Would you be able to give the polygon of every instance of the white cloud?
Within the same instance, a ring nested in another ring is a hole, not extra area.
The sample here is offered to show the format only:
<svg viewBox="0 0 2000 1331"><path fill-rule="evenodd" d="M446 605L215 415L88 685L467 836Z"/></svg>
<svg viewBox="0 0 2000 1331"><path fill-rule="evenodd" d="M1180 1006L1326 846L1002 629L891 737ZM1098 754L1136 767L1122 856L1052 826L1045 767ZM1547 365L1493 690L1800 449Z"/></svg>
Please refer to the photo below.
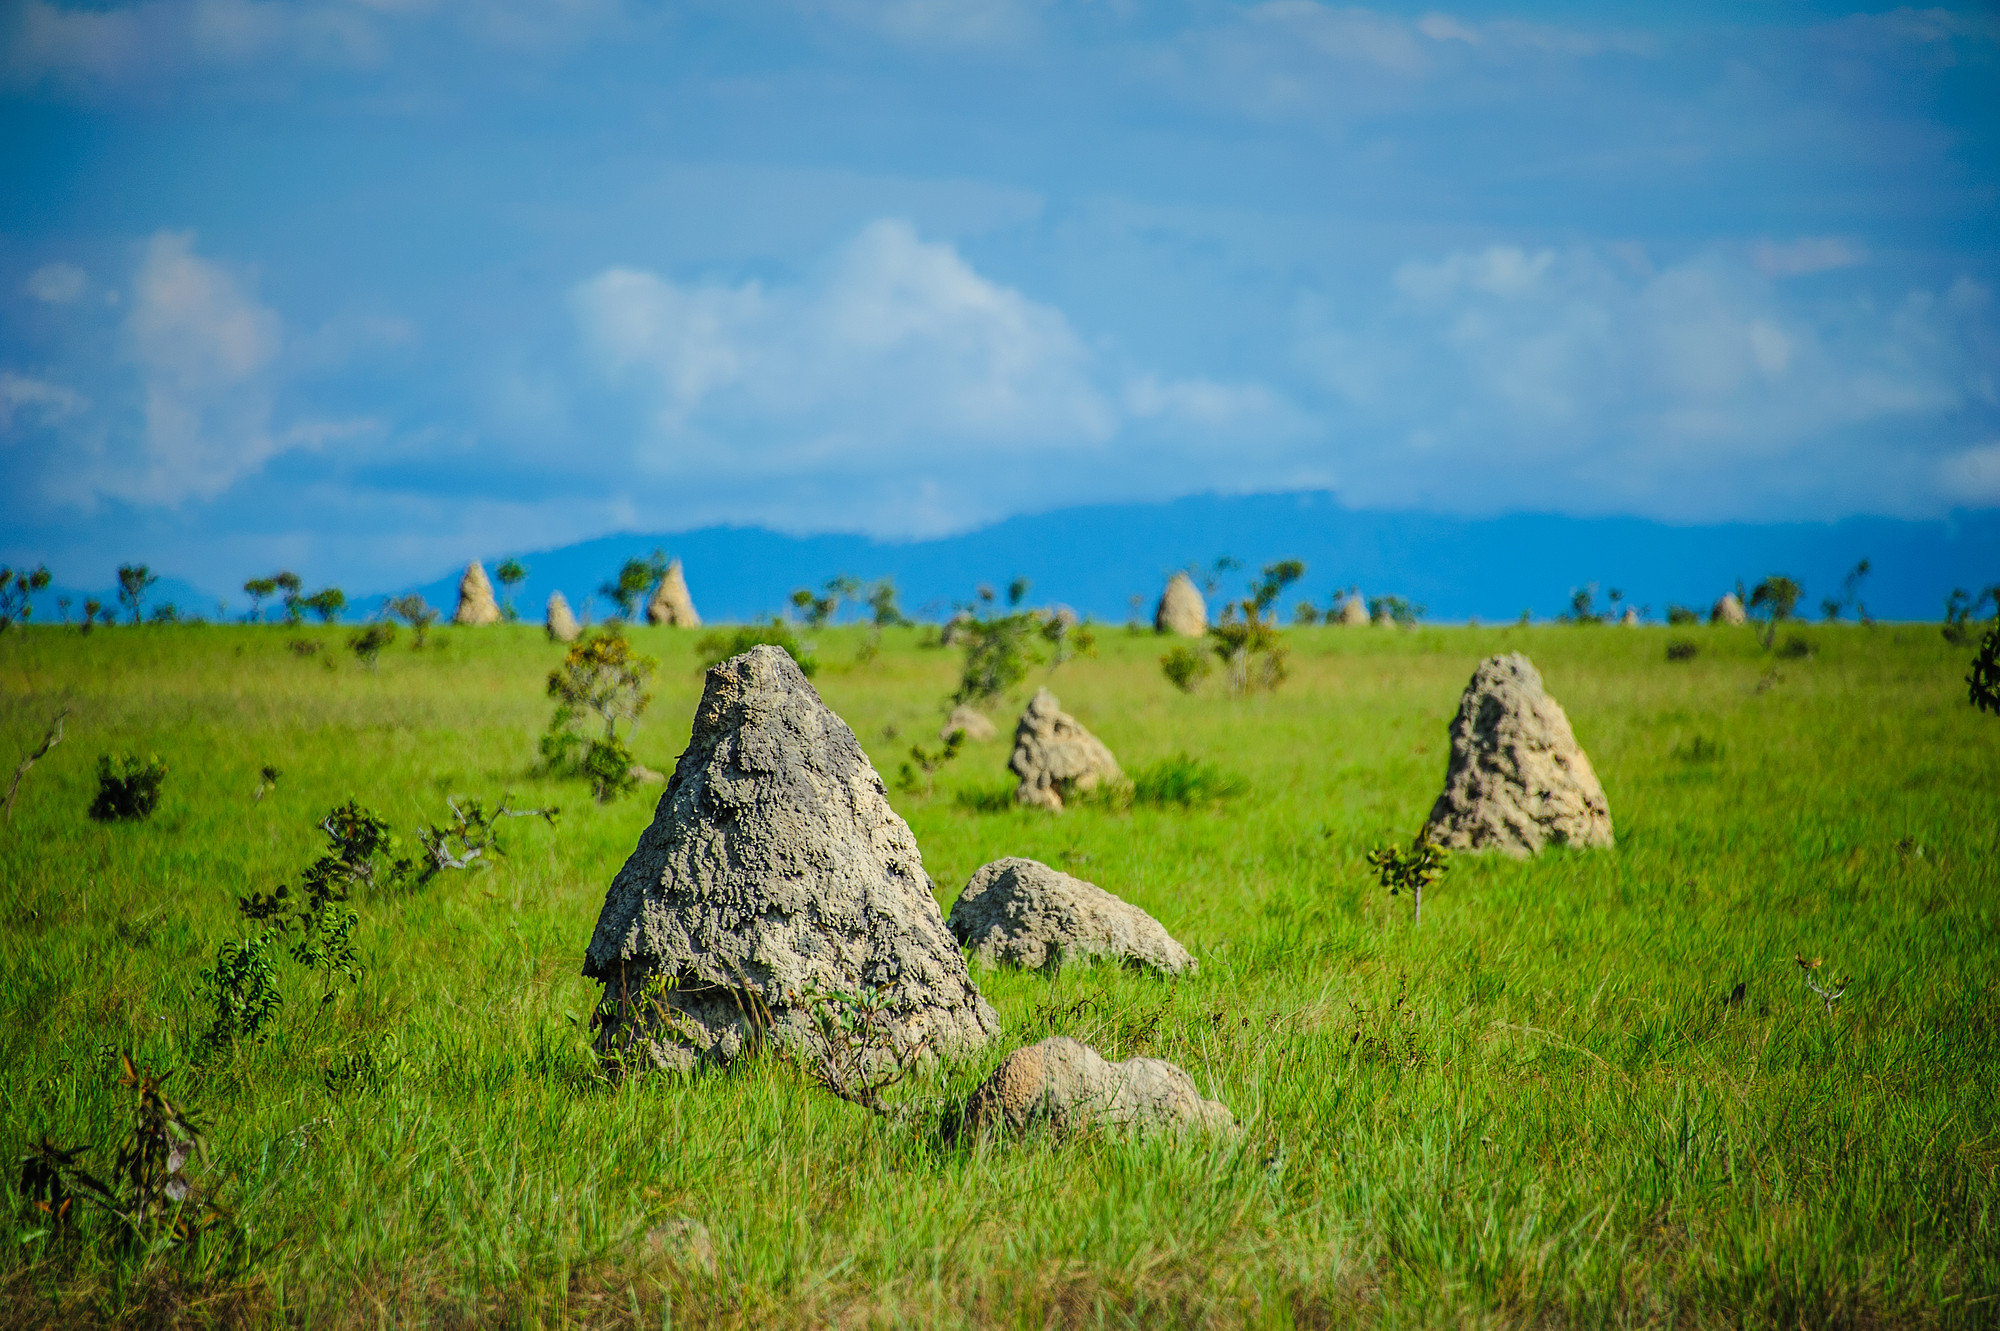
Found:
<svg viewBox="0 0 2000 1331"><path fill-rule="evenodd" d="M28 377L11 371L0 370L0 435L11 431L17 418L25 419L31 414L39 424L48 425L87 410L88 401L71 389L47 380Z"/></svg>
<svg viewBox="0 0 2000 1331"><path fill-rule="evenodd" d="M25 290L34 299L53 305L69 304L81 298L86 291L88 282L87 274L80 268L64 262L54 262L36 269L25 282Z"/></svg>
<svg viewBox="0 0 2000 1331"><path fill-rule="evenodd" d="M587 353L599 372L642 391L651 412L637 450L646 469L712 487L765 486L759 512L785 520L799 492L864 494L856 521L888 534L938 530L992 514L1001 494L1079 482L1085 470L1145 468L1148 451L1226 434L1244 447L1300 427L1296 416L1267 388L1130 370L1086 343L1062 312L977 272L951 245L923 240L905 221L872 222L807 280L794 283L682 283L630 268L608 269L578 285L571 298Z"/></svg>
<svg viewBox="0 0 2000 1331"><path fill-rule="evenodd" d="M841 22L872 31L896 43L913 47L971 49L1016 47L1032 39L1040 31L1039 4L1033 0L820 0L820 7Z"/></svg>
<svg viewBox="0 0 2000 1331"><path fill-rule="evenodd" d="M1914 292L1885 310L1861 294L1840 303L1797 304L1739 250L1715 249L1649 272L1621 261L1605 247L1539 250L1495 246L1406 262L1392 276L1403 304L1371 326L1344 327L1317 308L1302 313L1299 358L1372 436L1402 441L1374 458L1371 500L1495 507L1524 504L1705 519L1765 516L1773 504L1826 512L1924 512L1985 492L1991 456L1978 450L1937 462L1960 414L1995 407L1990 304L1985 287L1962 278L1940 293ZM1879 436L1886 426L1895 442L1856 451L1854 439Z"/></svg>
<svg viewBox="0 0 2000 1331"><path fill-rule="evenodd" d="M1854 266L1867 260L1866 250L1857 243L1838 237L1803 237L1787 242L1760 241L1749 247L1753 265L1766 276L1779 277L1806 275Z"/></svg>

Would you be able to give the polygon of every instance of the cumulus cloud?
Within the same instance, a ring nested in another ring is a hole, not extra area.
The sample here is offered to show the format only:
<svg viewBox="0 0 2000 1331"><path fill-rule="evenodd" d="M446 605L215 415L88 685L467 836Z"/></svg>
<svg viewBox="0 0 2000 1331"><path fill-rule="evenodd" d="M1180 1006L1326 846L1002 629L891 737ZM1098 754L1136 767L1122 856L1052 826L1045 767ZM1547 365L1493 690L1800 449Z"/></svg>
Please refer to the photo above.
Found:
<svg viewBox="0 0 2000 1331"><path fill-rule="evenodd" d="M907 222L882 219L867 226L808 279L794 284L682 283L636 268L607 269L577 286L571 300L588 356L602 375L639 389L651 408L639 455L655 471L734 484L760 476L791 487L895 477L907 496L928 496L916 525L961 522L999 469L1033 458L1139 466L1149 440L1247 427L1263 434L1295 425L1274 393L1258 386L1181 379L1125 368L1089 346L1062 312L981 274L948 244L923 240Z"/></svg>
<svg viewBox="0 0 2000 1331"><path fill-rule="evenodd" d="M1401 303L1371 326L1345 327L1321 309L1303 313L1298 351L1305 366L1388 447L1376 459L1375 488L1415 484L1396 497L1477 507L1529 503L1683 517L1761 516L1760 504L1824 506L1830 511L1922 512L1984 492L1989 462L1979 450L1938 461L1966 417L1994 411L1993 328L1985 287L1962 279L1943 292L1912 291L1885 310L1866 297L1807 306L1792 303L1759 267L1718 248L1653 271L1638 271L1598 247L1528 249L1498 245L1405 262L1392 277ZM1853 451L1850 440L1897 421L1900 445Z"/></svg>
<svg viewBox="0 0 2000 1331"><path fill-rule="evenodd" d="M1772 277L1784 277L1814 274L1854 266L1867 260L1866 250L1857 243L1838 237L1803 237L1787 242L1759 241L1750 246L1751 261L1760 273Z"/></svg>
<svg viewBox="0 0 2000 1331"><path fill-rule="evenodd" d="M17 421L49 425L85 410L89 404L80 394L60 384L0 369L0 434L12 433Z"/></svg>
<svg viewBox="0 0 2000 1331"><path fill-rule="evenodd" d="M69 304L81 298L86 291L88 282L87 274L80 268L64 262L55 262L42 266L31 273L25 284L25 291L34 299L52 305Z"/></svg>

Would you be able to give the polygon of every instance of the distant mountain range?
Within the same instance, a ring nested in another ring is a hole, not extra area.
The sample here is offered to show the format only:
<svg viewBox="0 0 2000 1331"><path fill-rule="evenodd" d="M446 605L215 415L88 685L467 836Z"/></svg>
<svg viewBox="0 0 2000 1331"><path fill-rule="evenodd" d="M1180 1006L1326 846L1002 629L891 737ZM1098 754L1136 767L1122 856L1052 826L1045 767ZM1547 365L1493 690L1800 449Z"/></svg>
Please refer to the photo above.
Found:
<svg viewBox="0 0 2000 1331"><path fill-rule="evenodd" d="M1573 591L1595 582L1600 607L1614 587L1657 620L1672 602L1703 608L1737 585L1782 572L1805 585L1803 610L1813 614L1862 558L1872 565L1860 597L1878 619L1935 620L1954 586L1975 591L2000 581L2000 510L1967 511L1936 522L1857 517L1833 523L1674 525L1642 519L1520 515L1478 518L1344 508L1328 493L1193 497L1165 503L1081 507L1010 519L970 533L922 541L888 542L855 535L789 536L758 528L715 527L683 532L607 536L551 550L467 551L491 569L511 555L530 570L512 596L524 619L540 620L548 593L561 589L579 614L606 618L613 606L595 593L625 559L659 550L682 560L697 608L711 622L746 621L782 611L794 589L844 574L865 581L893 577L906 612L919 619L942 619L984 584L1001 588L1017 576L1030 579L1033 604L1062 603L1105 621L1148 613L1167 575L1185 565L1211 569L1225 555L1243 566L1221 577L1222 594L1239 597L1261 565L1288 557L1305 561L1307 576L1283 598L1286 615L1300 598L1325 606L1338 590L1357 585L1367 597L1393 593L1423 605L1431 620L1549 618L1568 608ZM415 591L450 615L461 567L425 583L355 597L348 619L372 615L389 596ZM164 578L149 600L174 600L184 612L215 614L216 593ZM39 602L38 619L53 611L53 588Z"/></svg>

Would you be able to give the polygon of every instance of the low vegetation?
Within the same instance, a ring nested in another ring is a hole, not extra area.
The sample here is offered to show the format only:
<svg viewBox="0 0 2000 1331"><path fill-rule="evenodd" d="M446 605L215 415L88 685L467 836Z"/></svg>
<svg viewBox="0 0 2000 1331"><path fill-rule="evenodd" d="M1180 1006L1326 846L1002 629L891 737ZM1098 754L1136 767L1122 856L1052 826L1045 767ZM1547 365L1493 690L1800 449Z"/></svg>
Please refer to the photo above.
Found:
<svg viewBox="0 0 2000 1331"><path fill-rule="evenodd" d="M1005 740L968 743L917 792L892 791L946 907L980 864L1024 854L1095 882L1155 915L1201 963L1179 982L1116 966L976 973L1005 1034L980 1056L947 1067L885 1048L868 992L822 996L828 1059L764 1058L695 1078L610 1077L590 1045L601 989L576 973L606 888L651 818L651 800L580 800L582 776L544 766L538 747L568 655L531 624L451 631L449 651L381 650L371 671L347 659L342 626L93 629L19 622L0 637L0 751L18 763L69 709L0 827L0 1136L10 1154L0 1255L0 1326L1517 1326L1973 1328L1992 1324L2000 1292L2000 857L1991 807L2000 778L1996 678L1997 631L1969 618L1963 643L1928 625L1859 624L1787 623L1812 651L1781 666L1747 629L1288 628L1282 689L1184 695L1160 674L1158 637L1111 633L1060 668L1060 697L1134 776L1131 800L1079 801L1060 815L1013 806ZM1457 695L1483 655L1526 651L1564 707L1610 798L1618 847L1520 860L1461 854L1415 898L1407 836L1438 794ZM963 1141L929 1130L928 1106L959 1102L1008 1051L1053 1033L1182 1065L1244 1125L1229 1141ZM814 682L888 775L964 682L965 661L889 624L867 669L825 668ZM656 661L644 727L614 732L647 765L670 769L702 687L700 635L631 626L625 650ZM167 773L151 818L89 818L105 754L156 755ZM225 947L264 937L273 1003ZM827 659L847 662L874 625L817 629ZM337 670L294 657L291 639L321 642ZM243 995L222 1031L218 983ZM1700 651L1669 664L1668 632ZM576 734L606 733L586 704Z"/></svg>

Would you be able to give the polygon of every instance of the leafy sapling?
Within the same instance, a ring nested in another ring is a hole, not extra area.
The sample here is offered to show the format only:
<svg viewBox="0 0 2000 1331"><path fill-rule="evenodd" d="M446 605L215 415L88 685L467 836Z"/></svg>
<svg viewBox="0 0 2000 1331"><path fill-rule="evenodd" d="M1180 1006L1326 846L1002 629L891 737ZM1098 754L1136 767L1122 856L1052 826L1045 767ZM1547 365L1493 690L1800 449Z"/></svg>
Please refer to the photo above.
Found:
<svg viewBox="0 0 2000 1331"><path fill-rule="evenodd" d="M413 650L421 650L425 647L430 629L441 617L440 611L429 605L421 595L412 593L389 601L384 608L387 614L401 619L412 628L414 633Z"/></svg>
<svg viewBox="0 0 2000 1331"><path fill-rule="evenodd" d="M650 557L627 559L613 578L600 585L597 593L617 606L617 620L628 621L635 619L647 593L663 579L670 563L664 552L656 548Z"/></svg>
<svg viewBox="0 0 2000 1331"><path fill-rule="evenodd" d="M1787 576L1774 574L1760 581L1751 592L1747 604L1748 613L1764 620L1762 639L1765 648L1769 649L1775 641L1778 627L1791 619L1803 592L1802 585Z"/></svg>
<svg viewBox="0 0 2000 1331"><path fill-rule="evenodd" d="M1871 570L1870 560L1863 558L1843 579L1839 595L1822 599L1821 606L1825 619L1830 622L1839 621L1847 609L1852 608L1863 625L1870 625L1874 622L1860 596L1861 585Z"/></svg>
<svg viewBox="0 0 2000 1331"><path fill-rule="evenodd" d="M346 606L347 598L339 587L328 587L298 601L300 607L315 614L322 624L330 624L337 620Z"/></svg>
<svg viewBox="0 0 2000 1331"><path fill-rule="evenodd" d="M1194 693L1212 669L1210 657L1206 654L1184 645L1173 648L1159 659L1163 674L1174 687L1184 693Z"/></svg>
<svg viewBox="0 0 2000 1331"><path fill-rule="evenodd" d="M563 665L549 673L545 692L557 705L539 746L547 770L565 770L589 778L597 802L609 803L634 787L633 759L620 734L620 727L633 728L652 699L646 687L658 667L655 659L635 653L618 625L584 633L568 650ZM601 735L586 735L581 728L591 716L602 728Z"/></svg>
<svg viewBox="0 0 2000 1331"><path fill-rule="evenodd" d="M813 988L795 996L791 1006L806 1013L812 1024L812 1034L799 1042L806 1048L791 1050L795 1058L803 1054L815 1083L834 1096L885 1117L901 1117L904 1108L884 1103L883 1092L904 1080L921 1062L927 1050L927 1037L907 1035L892 1018L892 995L886 990L866 986L856 992Z"/></svg>
<svg viewBox="0 0 2000 1331"><path fill-rule="evenodd" d="M280 769L272 765L266 764L260 768L260 778L254 794L254 800L260 802L270 791L274 790L281 775Z"/></svg>
<svg viewBox="0 0 2000 1331"><path fill-rule="evenodd" d="M953 729L938 750L926 749L921 743L912 745L909 760L901 764L898 776L898 788L905 792L927 798L934 793L935 778L938 771L958 756L966 740L964 729Z"/></svg>
<svg viewBox="0 0 2000 1331"><path fill-rule="evenodd" d="M1423 890L1443 879L1450 867L1450 852L1420 836L1407 848L1386 844L1367 853L1366 862L1376 870L1379 884L1393 896L1407 890L1413 899L1413 925L1420 925Z"/></svg>
<svg viewBox="0 0 2000 1331"><path fill-rule="evenodd" d="M143 603L146 593L157 580L146 564L132 565L119 565L117 572L119 586L118 599L129 615L129 622L133 625L139 625L143 619Z"/></svg>
<svg viewBox="0 0 2000 1331"><path fill-rule="evenodd" d="M1026 578L1015 578L1008 588L1005 613L999 612L993 587L980 586L974 604L962 606L953 626L957 640L966 649L959 690L952 696L955 702L977 706L999 698L1026 678L1029 668L1040 660L1041 623L1033 612L1021 608L1030 584Z"/></svg>
<svg viewBox="0 0 2000 1331"><path fill-rule="evenodd" d="M518 622L519 616L513 601L513 588L527 577L529 569L517 560L510 558L498 564L494 570L494 579L501 585L503 596L501 609L504 620L510 623Z"/></svg>
<svg viewBox="0 0 2000 1331"><path fill-rule="evenodd" d="M2000 621L1985 633L1965 680L1968 687L1968 700L1976 709L2000 716Z"/></svg>

